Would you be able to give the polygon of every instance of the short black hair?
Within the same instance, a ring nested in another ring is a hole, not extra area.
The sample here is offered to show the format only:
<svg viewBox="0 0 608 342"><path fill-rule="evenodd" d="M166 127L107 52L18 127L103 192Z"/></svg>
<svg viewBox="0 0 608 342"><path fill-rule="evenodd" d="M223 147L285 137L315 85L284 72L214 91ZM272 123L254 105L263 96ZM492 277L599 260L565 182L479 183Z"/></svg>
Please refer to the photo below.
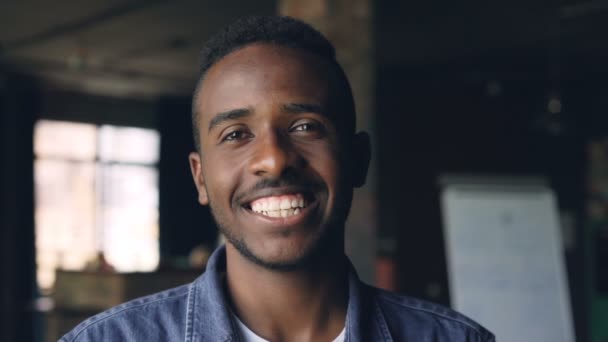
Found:
<svg viewBox="0 0 608 342"><path fill-rule="evenodd" d="M284 16L250 16L235 21L222 29L214 35L204 44L201 55L201 63L197 85L194 91L192 105L192 118L193 136L196 149L200 152L200 141L198 125L198 114L196 109L197 97L200 85L207 71L216 63L230 53L253 43L268 43L303 50L319 57L330 64L331 68L336 72L339 87L342 92L344 110L349 113L343 120L347 132L355 132L355 113L354 102L350 85L342 68L337 61L334 46L321 33L309 25L299 20Z"/></svg>

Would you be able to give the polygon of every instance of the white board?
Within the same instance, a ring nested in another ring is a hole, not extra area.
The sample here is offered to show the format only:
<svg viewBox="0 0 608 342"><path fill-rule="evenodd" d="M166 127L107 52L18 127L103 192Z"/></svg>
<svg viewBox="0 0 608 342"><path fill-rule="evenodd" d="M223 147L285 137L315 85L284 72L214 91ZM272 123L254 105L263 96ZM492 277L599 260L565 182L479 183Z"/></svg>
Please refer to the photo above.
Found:
<svg viewBox="0 0 608 342"><path fill-rule="evenodd" d="M574 342L574 337L568 288L565 271L555 195L547 187L528 184L504 184L488 182L451 182L448 178L441 194L450 294L453 308L472 318L493 332L500 342Z"/></svg>

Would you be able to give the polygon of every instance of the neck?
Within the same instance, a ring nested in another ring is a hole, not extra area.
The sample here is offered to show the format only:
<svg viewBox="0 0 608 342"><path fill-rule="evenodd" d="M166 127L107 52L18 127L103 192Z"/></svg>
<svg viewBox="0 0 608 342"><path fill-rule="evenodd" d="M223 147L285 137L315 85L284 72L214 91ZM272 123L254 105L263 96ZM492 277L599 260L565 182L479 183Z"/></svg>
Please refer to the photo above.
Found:
<svg viewBox="0 0 608 342"><path fill-rule="evenodd" d="M348 297L347 263L341 251L325 256L320 262L289 271L270 270L256 264L243 257L229 242L226 246L227 260L227 291L234 311L239 317L252 331L268 340L276 341L295 340L302 341L325 340L333 340L345 326Z"/></svg>

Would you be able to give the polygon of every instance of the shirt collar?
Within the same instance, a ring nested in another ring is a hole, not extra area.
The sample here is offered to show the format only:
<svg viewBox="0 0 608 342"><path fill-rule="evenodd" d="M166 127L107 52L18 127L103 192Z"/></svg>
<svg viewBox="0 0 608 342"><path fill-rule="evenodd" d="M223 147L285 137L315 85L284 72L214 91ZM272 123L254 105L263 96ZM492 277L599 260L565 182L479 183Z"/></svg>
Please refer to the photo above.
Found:
<svg viewBox="0 0 608 342"><path fill-rule="evenodd" d="M226 261L225 248L222 246L215 251L211 256L207 264L206 270L203 275L196 279L190 286L188 297L186 328L186 342L211 341L236 341L228 303L223 292L222 279L222 275L226 268Z"/></svg>
<svg viewBox="0 0 608 342"><path fill-rule="evenodd" d="M222 278L226 268L226 256L225 247L221 246L210 256L205 273L190 285L188 296L185 342L214 341L240 341L236 324L231 317L231 313L223 289ZM375 336L382 336L386 339L388 330L381 311L369 293L370 288L361 283L353 266L349 262L349 295L347 312L345 341L353 342L369 340Z"/></svg>

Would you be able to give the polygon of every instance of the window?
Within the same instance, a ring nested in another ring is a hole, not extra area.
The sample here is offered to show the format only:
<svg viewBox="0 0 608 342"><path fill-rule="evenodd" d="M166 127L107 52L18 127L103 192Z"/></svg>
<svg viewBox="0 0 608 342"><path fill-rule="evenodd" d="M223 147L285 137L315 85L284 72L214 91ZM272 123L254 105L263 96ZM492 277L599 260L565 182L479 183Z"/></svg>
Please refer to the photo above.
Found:
<svg viewBox="0 0 608 342"><path fill-rule="evenodd" d="M34 138L36 207L35 211L37 274L39 287L43 290L52 289L55 269L78 270L84 269L88 263L95 260L100 252L118 272L150 271L155 269L159 259L158 236L158 173L156 165L159 159L159 135L155 130L138 128L44 120L36 123Z"/></svg>

